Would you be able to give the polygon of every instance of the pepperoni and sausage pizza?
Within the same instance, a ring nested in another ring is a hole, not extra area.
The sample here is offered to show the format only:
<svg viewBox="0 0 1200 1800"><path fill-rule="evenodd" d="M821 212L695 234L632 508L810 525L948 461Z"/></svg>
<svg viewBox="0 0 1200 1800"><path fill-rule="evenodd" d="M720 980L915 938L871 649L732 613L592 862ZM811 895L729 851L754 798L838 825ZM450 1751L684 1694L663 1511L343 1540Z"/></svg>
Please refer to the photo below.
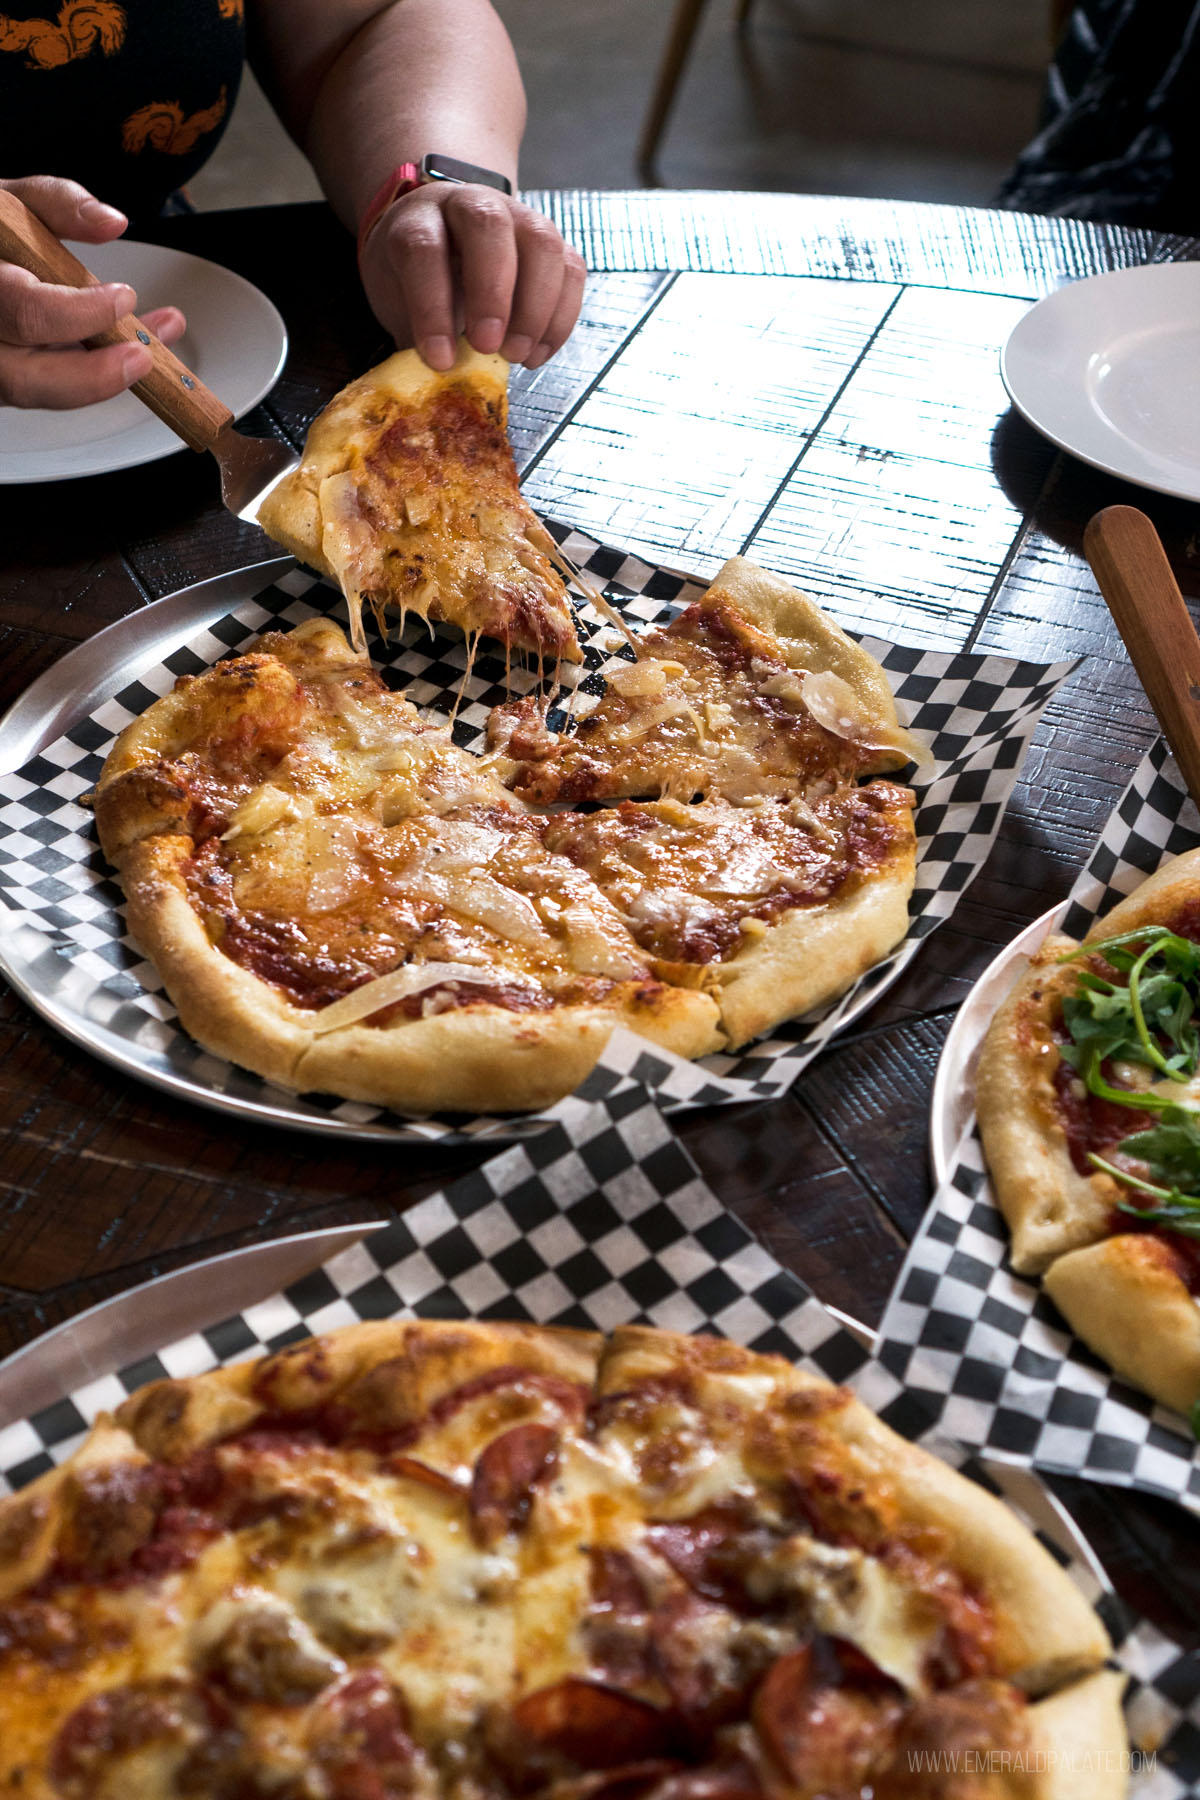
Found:
<svg viewBox="0 0 1200 1800"><path fill-rule="evenodd" d="M522 1325L410 1321L368 1323L206 1375L151 1384L102 1421L70 1461L0 1504L0 1792L32 1800L825 1800L1034 1800L1124 1792L1121 1678L1105 1670L1105 1630L1059 1566L997 1500L892 1433L846 1391L719 1340L627 1327L607 1338Z"/></svg>

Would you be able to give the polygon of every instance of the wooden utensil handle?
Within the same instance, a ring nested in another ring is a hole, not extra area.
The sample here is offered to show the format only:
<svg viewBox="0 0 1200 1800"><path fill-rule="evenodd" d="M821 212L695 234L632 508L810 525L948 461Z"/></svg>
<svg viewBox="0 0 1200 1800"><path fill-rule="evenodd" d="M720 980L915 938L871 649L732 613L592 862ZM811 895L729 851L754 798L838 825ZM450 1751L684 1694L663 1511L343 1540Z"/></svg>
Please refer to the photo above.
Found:
<svg viewBox="0 0 1200 1800"><path fill-rule="evenodd" d="M1084 551L1194 801L1200 806L1200 641L1156 530L1147 516L1132 506L1110 506L1092 518L1084 533Z"/></svg>
<svg viewBox="0 0 1200 1800"><path fill-rule="evenodd" d="M154 413L196 451L206 450L234 414L143 324L132 314L87 341L92 347L121 342L138 342L149 348L154 362L149 374L130 389ZM98 280L12 192L0 189L0 257L24 268L45 282L76 287L99 285Z"/></svg>

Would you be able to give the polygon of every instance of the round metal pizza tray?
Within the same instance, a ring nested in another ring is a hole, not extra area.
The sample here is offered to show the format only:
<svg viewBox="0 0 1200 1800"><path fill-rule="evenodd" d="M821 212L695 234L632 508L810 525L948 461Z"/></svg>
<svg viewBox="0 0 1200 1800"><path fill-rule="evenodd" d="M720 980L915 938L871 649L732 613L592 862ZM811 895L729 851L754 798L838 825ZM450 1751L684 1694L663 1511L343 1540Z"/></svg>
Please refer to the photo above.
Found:
<svg viewBox="0 0 1200 1800"><path fill-rule="evenodd" d="M97 849L89 815L80 804L117 732L184 673L196 672L261 633L340 604L339 597L289 558L276 557L170 594L93 636L45 672L0 720L0 772L10 778L0 804L0 971L28 1004L66 1037L134 1078L216 1111L287 1128L358 1140L501 1144L536 1136L554 1116L411 1116L326 1095L294 1095L202 1050L181 1028L160 980L127 930L120 891ZM915 954L919 939L914 936L834 1004L738 1055L666 1069L659 1104L689 1104L694 1093L759 1101L772 1083L782 1093L822 1045L874 1005ZM440 704L461 679L460 649L416 633L389 648L389 661L421 704ZM662 573L640 567L633 587L622 573L622 604L636 620L660 614L664 596L648 593L646 580ZM480 697L457 714L464 745L484 732L492 685L507 679L500 663L480 685Z"/></svg>
<svg viewBox="0 0 1200 1800"><path fill-rule="evenodd" d="M297 1130L362 1140L390 1141L425 1137L422 1122L351 1103L314 1104L238 1071L213 1056L197 1055L183 1068L158 1049L95 1017L94 988L46 934L0 907L0 970L20 997L68 1039L139 1081L225 1114ZM275 557L182 589L109 626L67 653L39 677L0 719L0 774L9 778L95 713L104 703L241 604L249 603L298 565L289 557ZM501 1143L528 1133L522 1121L480 1120L478 1136ZM436 1127L428 1135L435 1139L446 1135Z"/></svg>
<svg viewBox="0 0 1200 1800"><path fill-rule="evenodd" d="M974 1114L975 1066L980 1046L996 1010L1045 938L1058 926L1066 911L1065 901L1034 920L995 957L975 983L954 1019L941 1053L932 1090L929 1145L935 1186L940 1186L952 1173L956 1150Z"/></svg>

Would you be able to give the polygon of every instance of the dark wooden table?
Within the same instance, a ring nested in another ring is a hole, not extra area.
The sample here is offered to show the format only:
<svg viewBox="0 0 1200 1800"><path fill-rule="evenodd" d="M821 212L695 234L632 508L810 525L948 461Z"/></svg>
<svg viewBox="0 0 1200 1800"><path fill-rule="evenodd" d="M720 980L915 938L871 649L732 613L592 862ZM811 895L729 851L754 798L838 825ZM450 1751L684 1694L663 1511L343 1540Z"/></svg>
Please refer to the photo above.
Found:
<svg viewBox="0 0 1200 1800"><path fill-rule="evenodd" d="M1119 266L1200 255L1197 242L964 209L772 195L567 193L536 196L584 251L593 273L582 322L567 348L543 371L513 374L510 423L527 494L538 510L672 566L707 575L740 550L805 586L844 624L910 643L1087 662L1046 714L989 864L905 977L779 1101L681 1116L677 1126L716 1192L824 1299L874 1324L931 1193L926 1144L931 1081L953 1011L996 950L1064 894L1156 728L1079 548L1084 524L1100 507L1124 499L1154 518L1187 595L1200 599L1200 508L1128 487L1057 453L1009 409L998 371L998 350L1029 302L1062 282ZM396 1212L479 1160L483 1151L344 1143L247 1124L165 1097L73 1047L6 991L0 998L0 1354L95 1301L180 1264L274 1235ZM221 509L213 460L184 452L142 469L0 492L0 706L80 639L175 589L269 555L266 539ZM283 379L244 428L300 441L317 408L386 349L356 287L351 243L322 206L203 215L162 225L158 240L224 262L267 291L286 317L292 347ZM1057 1482L1127 1598L1187 1644L1200 1643L1200 1566L1189 1521L1172 1506L1078 1482Z"/></svg>

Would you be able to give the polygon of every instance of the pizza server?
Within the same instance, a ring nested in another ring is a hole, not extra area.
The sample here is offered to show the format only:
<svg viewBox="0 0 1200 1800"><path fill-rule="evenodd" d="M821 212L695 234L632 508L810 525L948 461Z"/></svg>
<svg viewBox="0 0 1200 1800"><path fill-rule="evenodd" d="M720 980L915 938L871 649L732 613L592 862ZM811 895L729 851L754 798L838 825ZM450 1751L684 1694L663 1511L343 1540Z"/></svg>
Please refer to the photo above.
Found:
<svg viewBox="0 0 1200 1800"><path fill-rule="evenodd" d="M94 346L136 340L152 350L152 372L129 390L194 450L212 452L220 466L222 499L229 510L250 523L256 522L257 509L270 487L299 462L298 454L283 442L246 436L233 429L233 413L132 314L87 342ZM97 284L97 279L14 194L0 189L0 255L42 279L60 285L83 287Z"/></svg>

